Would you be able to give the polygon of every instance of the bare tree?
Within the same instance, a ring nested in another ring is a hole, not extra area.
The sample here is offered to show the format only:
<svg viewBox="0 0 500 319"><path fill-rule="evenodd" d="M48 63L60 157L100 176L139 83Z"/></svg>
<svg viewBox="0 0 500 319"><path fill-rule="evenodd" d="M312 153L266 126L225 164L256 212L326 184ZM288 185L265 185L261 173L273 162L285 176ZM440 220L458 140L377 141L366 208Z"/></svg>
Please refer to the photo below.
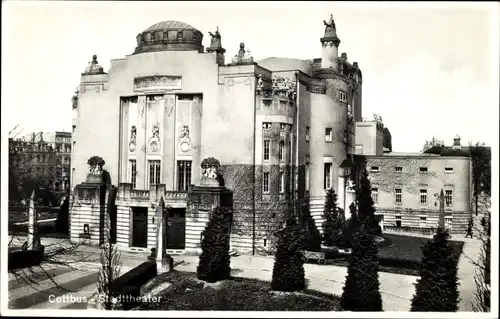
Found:
<svg viewBox="0 0 500 319"><path fill-rule="evenodd" d="M110 219L111 221L110 215L112 203L108 203L107 211L107 215L105 219L105 224L104 233L105 241L101 246L100 261L101 267L98 273L98 281L97 285L98 289L98 301L103 300L101 304L104 310L111 310L120 305L114 304L113 298L112 283L120 276L121 270L121 254L118 250L117 245L112 242L110 230L111 230Z"/></svg>
<svg viewBox="0 0 500 319"><path fill-rule="evenodd" d="M32 157L34 149L39 144L33 139L28 141L16 138L20 133L17 126L9 133L9 210L8 215L9 241L8 245L9 251L19 250L23 247L28 248L27 238L35 235L44 247L44 256L40 264L19 269L9 269L9 273L18 281L30 286L38 291L38 284L46 279L50 279L54 285L64 291L73 292L55 281L51 272L56 267L66 267L77 270L83 262L92 261L92 254L84 254L79 250L79 246L89 244L85 239L79 244L72 244L68 238L61 238L54 240L52 244L44 244L45 238L40 238L40 231L31 232L28 226L23 223L27 218L29 196L34 192L36 196L33 202L34 214L38 215L44 210L53 209L46 203L55 200L45 182L50 179L56 179L58 173L46 166L36 172ZM53 156L47 163L52 164L51 160L55 160L54 152L47 148L46 153L47 157ZM38 222L35 227L39 228Z"/></svg>
<svg viewBox="0 0 500 319"><path fill-rule="evenodd" d="M426 151L432 147L444 147L444 141L436 138L437 137L432 137L431 140L426 140L421 152L425 152Z"/></svg>
<svg viewBox="0 0 500 319"><path fill-rule="evenodd" d="M476 312L489 312L491 308L491 212L488 205L480 225L475 225L476 230L482 243L479 258L475 261L471 261L475 267L474 279L476 286L475 299L472 303L473 310Z"/></svg>

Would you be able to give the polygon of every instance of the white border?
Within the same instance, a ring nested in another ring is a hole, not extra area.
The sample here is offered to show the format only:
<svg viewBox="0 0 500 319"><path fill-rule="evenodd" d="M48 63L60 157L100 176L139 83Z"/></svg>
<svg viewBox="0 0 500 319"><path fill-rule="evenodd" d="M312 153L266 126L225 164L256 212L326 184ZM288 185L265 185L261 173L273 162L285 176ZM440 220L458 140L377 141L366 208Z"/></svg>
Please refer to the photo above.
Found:
<svg viewBox="0 0 500 319"><path fill-rule="evenodd" d="M1 307L3 315L92 317L96 316L117 317L147 316L152 317L190 317L194 316L203 317L272 317L280 318L293 317L291 312L202 312L180 311L134 312L115 311L113 312L70 310L62 311L44 310L8 310L7 280L1 280ZM492 312L488 314L463 312L451 314L435 313L414 313L392 312L370 313L333 312L300 312L296 316L305 317L381 318L436 318L440 317L455 318L493 318L498 316L498 280L498 239L499 231L498 227L492 227L493 246L492 251ZM340 7L370 7L377 8L391 6L391 8L402 8L411 10L422 7L429 8L451 8L488 9L492 11L490 48L492 60L492 70L499 70L499 5L495 2L390 2L344 2L334 4ZM7 231L8 181L6 177L8 173L8 139L9 123L3 120L7 117L2 115L1 163L2 183L1 194L2 202L1 226L2 230L1 234L2 255L7 253L8 239ZM496 144L492 145L492 219L493 225L498 225L498 166L498 139ZM241 9L242 14L249 7L262 7L262 2L184 2L182 7L229 7ZM499 80L499 73L495 71L491 73L491 95L492 107L490 116L485 116L485 120L497 121L499 100L498 94ZM37 5L42 5L51 8L73 6L97 8L118 5L113 2L41 2L37 1ZM290 8L299 8L303 6L316 6L320 8L326 4L319 2L297 2L284 4L279 2L266 2L265 7L280 7L284 5ZM33 1L3 2L3 13L9 10L10 6L30 6ZM5 21L10 18L3 14L2 25L2 40L14 34ZM138 8L151 6L151 2L120 2L118 6ZM2 63L2 72L3 84L8 80L4 75L13 73L7 72L8 64ZM7 274L7 258L1 258L1 274ZM170 2L155 3L156 6L175 7L180 3ZM494 132L493 137L498 138L498 132ZM4 112L11 111L3 108ZM2 102L6 99L2 96Z"/></svg>

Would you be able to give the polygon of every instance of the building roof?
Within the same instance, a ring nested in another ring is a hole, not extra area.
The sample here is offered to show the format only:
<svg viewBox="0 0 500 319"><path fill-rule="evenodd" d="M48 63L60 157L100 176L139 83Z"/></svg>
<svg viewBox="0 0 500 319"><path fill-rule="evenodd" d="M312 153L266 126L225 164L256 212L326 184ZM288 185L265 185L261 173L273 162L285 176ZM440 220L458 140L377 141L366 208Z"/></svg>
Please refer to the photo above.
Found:
<svg viewBox="0 0 500 319"><path fill-rule="evenodd" d="M134 54L151 52L166 51L197 51L201 53L205 50L202 45L203 33L192 26L186 23L178 21L169 20L155 23L136 36L137 44Z"/></svg>
<svg viewBox="0 0 500 319"><path fill-rule="evenodd" d="M268 57L257 61L258 65L259 65L273 72L285 71L298 70L306 74L311 75L312 73L312 66L310 60L304 60L291 58L273 57Z"/></svg>
<svg viewBox="0 0 500 319"><path fill-rule="evenodd" d="M168 21L164 21L156 23L152 25L142 32L146 32L158 30L166 30L170 29L185 30L187 29L192 30L197 30L197 29L190 25L186 23L178 21L170 20L166 20Z"/></svg>

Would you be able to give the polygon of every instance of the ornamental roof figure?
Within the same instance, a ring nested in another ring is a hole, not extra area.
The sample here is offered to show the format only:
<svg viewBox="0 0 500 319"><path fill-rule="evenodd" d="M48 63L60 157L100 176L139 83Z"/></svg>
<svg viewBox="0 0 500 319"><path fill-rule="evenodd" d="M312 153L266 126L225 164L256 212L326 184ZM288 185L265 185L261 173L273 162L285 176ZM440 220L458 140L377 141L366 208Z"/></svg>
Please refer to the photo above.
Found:
<svg viewBox="0 0 500 319"><path fill-rule="evenodd" d="M325 34L324 37L329 37L336 36L336 28L335 23L333 18L333 14L332 13L329 22L323 21L325 26L326 26L325 30Z"/></svg>
<svg viewBox="0 0 500 319"><path fill-rule="evenodd" d="M210 48L220 48L221 46L221 35L219 32L219 28L217 25L216 29L215 34L209 31L210 32L208 32L211 37L211 41Z"/></svg>
<svg viewBox="0 0 500 319"><path fill-rule="evenodd" d="M97 59L97 55L94 54L93 57L92 61L90 62L89 63L85 70L84 74L104 74L103 67L98 64Z"/></svg>

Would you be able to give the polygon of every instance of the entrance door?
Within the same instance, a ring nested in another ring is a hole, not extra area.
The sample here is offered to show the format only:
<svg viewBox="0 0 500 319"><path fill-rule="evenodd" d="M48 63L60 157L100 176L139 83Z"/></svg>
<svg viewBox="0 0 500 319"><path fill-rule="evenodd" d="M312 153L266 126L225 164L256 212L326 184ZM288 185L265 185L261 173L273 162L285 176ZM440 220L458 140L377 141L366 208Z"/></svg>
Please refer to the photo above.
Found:
<svg viewBox="0 0 500 319"><path fill-rule="evenodd" d="M148 207L133 207L132 210L133 214L132 235L132 247L142 247L147 248L147 219Z"/></svg>
<svg viewBox="0 0 500 319"><path fill-rule="evenodd" d="M171 208L167 210L167 238L167 249L185 249L185 220L186 208Z"/></svg>

